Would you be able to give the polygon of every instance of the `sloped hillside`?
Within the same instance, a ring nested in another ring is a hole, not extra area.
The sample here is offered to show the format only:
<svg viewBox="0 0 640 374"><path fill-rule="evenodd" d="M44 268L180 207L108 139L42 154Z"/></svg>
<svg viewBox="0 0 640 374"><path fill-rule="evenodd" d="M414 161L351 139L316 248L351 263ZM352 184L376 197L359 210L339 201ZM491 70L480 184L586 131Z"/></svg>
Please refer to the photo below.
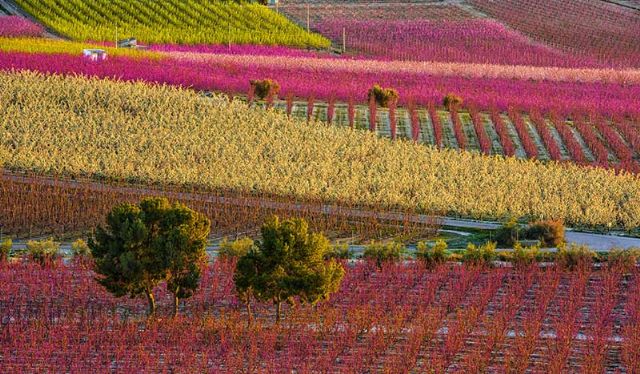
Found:
<svg viewBox="0 0 640 374"><path fill-rule="evenodd" d="M487 0L467 0L477 9L534 39L575 54L590 56L614 64L640 66L640 12L610 2L587 0L503 0L499 1Z"/></svg>
<svg viewBox="0 0 640 374"><path fill-rule="evenodd" d="M223 97L208 99L189 91L143 84L127 84L78 78L44 77L39 75L1 73L0 79L0 130L0 163L6 168L28 170L51 174L88 175L178 185L195 185L243 191L258 191L302 198L370 204L385 207L416 207L422 211L498 218L508 215L558 217L570 223L593 225L612 223L635 228L639 222L640 180L634 175L615 176L611 171L483 156L474 153L436 150L406 142L391 142L366 133L291 120L276 112L251 109L237 101L231 104Z"/></svg>
<svg viewBox="0 0 640 374"><path fill-rule="evenodd" d="M311 34L265 6L246 2L194 0L158 0L154 1L132 0L15 0L23 9L33 15L44 24L62 34L76 40L113 41L118 33L119 37L135 37L145 43L154 44L207 44L222 43L284 45L302 47L328 47L329 41L318 35Z"/></svg>

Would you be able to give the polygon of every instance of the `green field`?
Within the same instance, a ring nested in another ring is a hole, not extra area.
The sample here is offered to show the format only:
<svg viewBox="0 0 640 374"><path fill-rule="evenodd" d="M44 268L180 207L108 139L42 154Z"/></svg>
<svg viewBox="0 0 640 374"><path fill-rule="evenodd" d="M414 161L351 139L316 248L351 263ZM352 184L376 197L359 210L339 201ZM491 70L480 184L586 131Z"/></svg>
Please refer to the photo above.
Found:
<svg viewBox="0 0 640 374"><path fill-rule="evenodd" d="M120 38L135 37L144 43L157 44L218 44L222 43L245 44L284 45L288 46L326 48L331 43L322 36L308 33L282 16L259 4L246 2L191 0L16 0L19 5L43 23L61 34L76 40L114 41L116 37L116 27Z"/></svg>

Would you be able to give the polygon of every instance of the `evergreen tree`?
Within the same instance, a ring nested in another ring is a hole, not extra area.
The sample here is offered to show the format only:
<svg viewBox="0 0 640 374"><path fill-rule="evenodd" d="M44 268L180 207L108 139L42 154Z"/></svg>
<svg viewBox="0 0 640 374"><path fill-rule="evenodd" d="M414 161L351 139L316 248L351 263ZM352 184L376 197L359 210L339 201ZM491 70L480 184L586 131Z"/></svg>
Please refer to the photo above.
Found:
<svg viewBox="0 0 640 374"><path fill-rule="evenodd" d="M345 272L342 266L334 260L325 261L325 256L331 249L328 240L321 233L310 233L306 221L299 219L280 221L276 216L266 221L261 230L262 242L239 259L234 279L238 293L245 302L249 303L251 295L260 301L272 301L276 307L276 324L281 320L281 306L284 301L291 305L297 297L302 303L314 304L329 297L331 293L337 291ZM248 306L249 318L251 318L250 310Z"/></svg>
<svg viewBox="0 0 640 374"><path fill-rule="evenodd" d="M198 286L202 265L206 255L205 249L210 223L205 217L180 204L171 204L165 198L146 198L137 205L125 203L117 206L108 214L105 227L99 226L88 244L95 261L95 270L99 275L98 282L114 295L120 297L127 295L133 298L145 295L149 303L149 315L155 315L156 305L153 289L162 281L166 279L168 290L174 294L174 313L177 313L178 299L189 297Z"/></svg>

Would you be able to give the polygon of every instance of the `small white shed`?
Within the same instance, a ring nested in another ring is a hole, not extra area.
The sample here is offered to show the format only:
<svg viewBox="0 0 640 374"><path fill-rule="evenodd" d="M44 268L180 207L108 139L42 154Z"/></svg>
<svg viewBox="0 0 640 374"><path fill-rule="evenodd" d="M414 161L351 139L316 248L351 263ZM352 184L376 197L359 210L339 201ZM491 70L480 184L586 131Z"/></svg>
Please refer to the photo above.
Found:
<svg viewBox="0 0 640 374"><path fill-rule="evenodd" d="M102 61L106 60L107 56L107 52L105 50L99 49L84 49L83 52L84 57L89 59L93 61Z"/></svg>

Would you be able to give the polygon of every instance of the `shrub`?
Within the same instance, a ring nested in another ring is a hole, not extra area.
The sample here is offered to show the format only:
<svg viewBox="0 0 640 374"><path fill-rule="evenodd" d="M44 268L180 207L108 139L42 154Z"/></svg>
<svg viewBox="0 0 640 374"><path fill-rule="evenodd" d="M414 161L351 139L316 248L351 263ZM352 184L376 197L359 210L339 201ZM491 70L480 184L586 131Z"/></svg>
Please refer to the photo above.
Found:
<svg viewBox="0 0 640 374"><path fill-rule="evenodd" d="M565 238L565 230L563 222L558 220L546 220L544 221L537 221L529 224L529 226L524 230L523 237L530 240L539 240L543 246L557 247L563 243Z"/></svg>
<svg viewBox="0 0 640 374"><path fill-rule="evenodd" d="M464 255L460 253L450 253L448 257L448 261L455 262L462 262L464 259Z"/></svg>
<svg viewBox="0 0 640 374"><path fill-rule="evenodd" d="M254 242L251 238L246 237L230 242L225 238L220 244L218 251L218 255L221 260L229 260L235 258L239 258L247 254L254 246Z"/></svg>
<svg viewBox="0 0 640 374"><path fill-rule="evenodd" d="M73 257L80 257L87 258L91 256L91 252L89 247L87 243L83 240L82 239L78 239L72 243L71 248L71 252Z"/></svg>
<svg viewBox="0 0 640 374"><path fill-rule="evenodd" d="M51 238L47 240L35 241L28 241L26 245L27 251L27 255L30 260L43 266L47 265L52 263L59 258L59 243L55 242Z"/></svg>
<svg viewBox="0 0 640 374"><path fill-rule="evenodd" d="M334 259L350 260L353 256L353 252L350 249L348 244L340 244L332 247L330 251L325 255L325 260Z"/></svg>
<svg viewBox="0 0 640 374"><path fill-rule="evenodd" d="M560 245L556 258L557 264L569 270L583 269L591 266L594 259L598 256L588 246L572 244L568 248L564 245Z"/></svg>
<svg viewBox="0 0 640 374"><path fill-rule="evenodd" d="M520 234L521 230L521 226L520 226L515 218L511 218L505 222L504 222L502 226L496 230L495 237L497 243L504 246L508 247L512 247L519 239Z"/></svg>
<svg viewBox="0 0 640 374"><path fill-rule="evenodd" d="M432 267L446 262L448 256L446 251L448 246L444 240L440 239L435 242L435 245L430 246L423 242L419 242L417 245L416 257L424 262L427 266Z"/></svg>
<svg viewBox="0 0 640 374"><path fill-rule="evenodd" d="M398 91L392 88L384 88L377 84L368 91L368 96L367 96L369 103L372 99L380 106L384 108L388 108L391 102L397 103L399 96Z"/></svg>
<svg viewBox="0 0 640 374"><path fill-rule="evenodd" d="M71 248L71 252L73 261L78 265L86 269L91 267L93 262L91 251L88 245L83 239L78 239L72 243Z"/></svg>
<svg viewBox="0 0 640 374"><path fill-rule="evenodd" d="M258 98L263 99L270 95L275 96L280 92L280 85L276 81L269 79L265 79L263 80L250 80L250 86L254 89L254 93Z"/></svg>
<svg viewBox="0 0 640 374"><path fill-rule="evenodd" d="M445 96L443 100L443 104L447 110L452 111L458 110L463 104L463 100L460 96L450 93Z"/></svg>
<svg viewBox="0 0 640 374"><path fill-rule="evenodd" d="M463 255L463 261L468 264L482 266L491 266L493 261L497 258L496 249L496 242L488 242L478 247L474 243L469 243L465 252Z"/></svg>
<svg viewBox="0 0 640 374"><path fill-rule="evenodd" d="M607 255L607 263L609 268L624 270L626 272L630 271L636 267L637 263L640 258L640 250L636 249L612 249Z"/></svg>
<svg viewBox="0 0 640 374"><path fill-rule="evenodd" d="M8 261L10 252L12 248L13 244L11 239L7 239L0 243L0 263Z"/></svg>
<svg viewBox="0 0 640 374"><path fill-rule="evenodd" d="M552 252L548 251L539 251L536 255L536 261L539 262L553 262L557 261L557 257L558 259L557 253Z"/></svg>
<svg viewBox="0 0 640 374"><path fill-rule="evenodd" d="M402 259L406 251L406 247L402 243L396 242L392 242L384 244L373 242L366 247L362 258L375 261L377 266L381 267L384 262L396 262Z"/></svg>
<svg viewBox="0 0 640 374"><path fill-rule="evenodd" d="M524 246L517 242L511 255L511 261L515 268L525 268L537 261L539 254L539 246Z"/></svg>

